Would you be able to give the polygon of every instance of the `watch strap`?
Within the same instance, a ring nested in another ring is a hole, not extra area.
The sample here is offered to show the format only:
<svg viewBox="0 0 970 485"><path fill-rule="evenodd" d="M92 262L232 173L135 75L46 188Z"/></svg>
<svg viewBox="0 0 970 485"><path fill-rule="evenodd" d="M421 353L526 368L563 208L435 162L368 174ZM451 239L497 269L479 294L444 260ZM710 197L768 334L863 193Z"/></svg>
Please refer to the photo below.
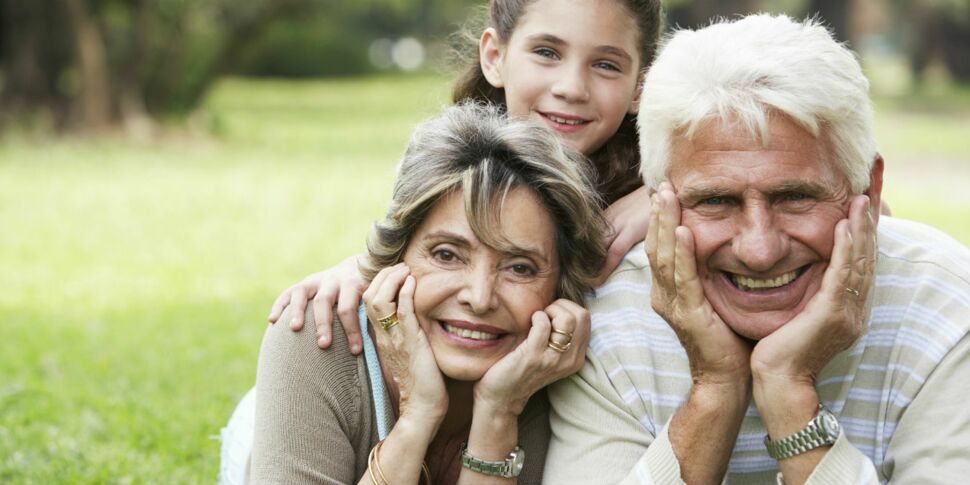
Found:
<svg viewBox="0 0 970 485"><path fill-rule="evenodd" d="M769 456L777 460L789 458L820 447L834 444L838 438L841 428L834 415L820 404L818 414L810 421L806 427L784 438L777 440L772 440L766 435L764 441Z"/></svg>
<svg viewBox="0 0 970 485"><path fill-rule="evenodd" d="M518 445L505 460L485 460L475 457L468 452L467 447L467 442L463 442L460 448L461 460L462 466L482 474L507 478L517 477L522 472L524 461L524 451Z"/></svg>

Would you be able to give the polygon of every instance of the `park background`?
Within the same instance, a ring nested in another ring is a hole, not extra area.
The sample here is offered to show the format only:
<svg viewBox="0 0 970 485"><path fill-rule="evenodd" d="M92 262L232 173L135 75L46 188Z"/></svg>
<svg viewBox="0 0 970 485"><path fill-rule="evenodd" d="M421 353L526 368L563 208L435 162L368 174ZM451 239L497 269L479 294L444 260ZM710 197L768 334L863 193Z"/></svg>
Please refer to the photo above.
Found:
<svg viewBox="0 0 970 485"><path fill-rule="evenodd" d="M73 484L212 483L217 475L219 442L215 439L237 401L254 382L256 359L270 304L284 287L361 249L370 224L383 213L399 157L414 125L449 103L449 82L461 60L450 56L453 33L484 0L0 0L0 417L0 483ZM839 36L859 52L872 83L878 138L887 161L885 195L897 216L930 223L970 245L970 50L970 6L966 0L734 0L664 1L672 25L701 25L713 16L764 10L801 16L819 11Z"/></svg>

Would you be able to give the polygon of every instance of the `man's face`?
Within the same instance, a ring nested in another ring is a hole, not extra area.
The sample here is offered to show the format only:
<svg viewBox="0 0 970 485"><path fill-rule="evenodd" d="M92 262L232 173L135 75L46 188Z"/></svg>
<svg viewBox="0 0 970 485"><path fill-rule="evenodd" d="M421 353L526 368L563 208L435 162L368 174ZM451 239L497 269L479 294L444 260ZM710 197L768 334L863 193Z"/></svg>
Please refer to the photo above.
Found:
<svg viewBox="0 0 970 485"><path fill-rule="evenodd" d="M819 289L832 252L835 225L848 214L849 181L827 158L823 144L784 116L774 115L770 123L770 142L766 145L750 136L744 127L712 123L698 132L692 141L680 137L674 142L669 180L676 189L682 208L682 224L691 230L694 236L697 270L705 295L718 315L739 335L756 340L766 337L800 313Z"/></svg>

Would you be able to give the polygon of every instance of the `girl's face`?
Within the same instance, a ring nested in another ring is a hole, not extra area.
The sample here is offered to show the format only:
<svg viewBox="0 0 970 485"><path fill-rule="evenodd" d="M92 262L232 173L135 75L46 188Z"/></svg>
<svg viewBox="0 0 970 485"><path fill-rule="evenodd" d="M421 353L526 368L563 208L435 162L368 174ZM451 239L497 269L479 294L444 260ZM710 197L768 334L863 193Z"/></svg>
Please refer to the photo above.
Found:
<svg viewBox="0 0 970 485"><path fill-rule="evenodd" d="M587 155L596 151L616 133L625 115L637 113L639 68L638 30L635 22L626 8L615 0L537 0L526 9L509 39L503 43L492 28L483 33L480 45L482 69L487 79L493 86L504 89L509 114L538 120L557 131L569 146Z"/></svg>

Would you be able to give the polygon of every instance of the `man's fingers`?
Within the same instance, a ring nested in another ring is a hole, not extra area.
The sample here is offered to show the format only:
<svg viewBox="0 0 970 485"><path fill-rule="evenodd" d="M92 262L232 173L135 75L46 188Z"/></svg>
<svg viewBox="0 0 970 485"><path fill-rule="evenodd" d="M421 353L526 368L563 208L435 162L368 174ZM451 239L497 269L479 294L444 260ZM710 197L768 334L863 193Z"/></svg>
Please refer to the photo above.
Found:
<svg viewBox="0 0 970 485"><path fill-rule="evenodd" d="M657 247L657 266L656 270L668 287L673 284L673 278L675 267L675 252L676 240L674 232L679 223L680 216L676 196L670 188L669 183L663 182L659 192L659 221Z"/></svg>
<svg viewBox="0 0 970 485"><path fill-rule="evenodd" d="M675 229L676 242L674 279L677 293L686 309L699 308L704 304L705 297L697 274L694 245L691 231L686 226L680 226Z"/></svg>

